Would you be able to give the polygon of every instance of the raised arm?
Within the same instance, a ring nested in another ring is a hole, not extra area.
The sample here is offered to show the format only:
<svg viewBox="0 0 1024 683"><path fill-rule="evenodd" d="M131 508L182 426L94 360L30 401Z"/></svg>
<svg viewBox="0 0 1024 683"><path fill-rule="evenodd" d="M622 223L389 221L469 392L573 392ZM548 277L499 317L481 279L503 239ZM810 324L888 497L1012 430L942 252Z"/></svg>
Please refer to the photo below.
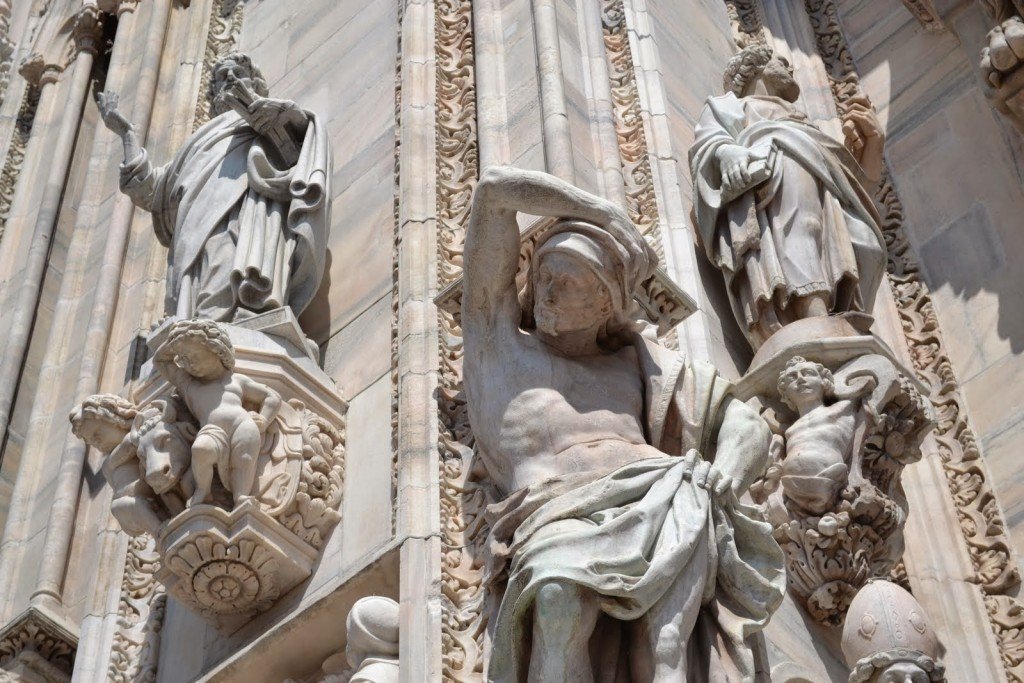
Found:
<svg viewBox="0 0 1024 683"><path fill-rule="evenodd" d="M463 323L484 316L491 319L516 299L515 277L520 256L520 234L516 216L518 212L539 216L553 216L584 221L613 231L632 228L624 211L613 203L579 189L549 174L509 167L492 167L484 172L475 190L464 253Z"/></svg>
<svg viewBox="0 0 1024 683"><path fill-rule="evenodd" d="M121 167L120 182L120 189L131 198L134 204L148 211L151 210L156 182L160 169L154 169L149 161L147 152L140 144L134 127L118 109L118 94L104 90L97 95L97 105L106 127L122 139L124 154L124 162Z"/></svg>

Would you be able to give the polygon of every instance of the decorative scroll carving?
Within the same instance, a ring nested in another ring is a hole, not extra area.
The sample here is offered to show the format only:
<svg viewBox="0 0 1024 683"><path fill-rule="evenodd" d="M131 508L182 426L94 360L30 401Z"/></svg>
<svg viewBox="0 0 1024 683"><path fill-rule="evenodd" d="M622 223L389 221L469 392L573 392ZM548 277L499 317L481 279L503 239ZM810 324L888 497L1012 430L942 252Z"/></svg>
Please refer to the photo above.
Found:
<svg viewBox="0 0 1024 683"><path fill-rule="evenodd" d="M627 208L630 218L654 248L660 259L665 260L660 232L658 228L659 215L633 62L624 8L622 0L603 0L602 5L602 31L609 69L611 97L623 177L626 187Z"/></svg>
<svg viewBox="0 0 1024 683"><path fill-rule="evenodd" d="M903 0L903 3L911 14L919 21L926 31L933 32L939 32L947 30L941 16L935 6L933 0Z"/></svg>
<svg viewBox="0 0 1024 683"><path fill-rule="evenodd" d="M2 240L25 156L26 147L31 134L41 90L37 84L30 83L25 90L22 101L13 129L12 137L0 175L0 240Z"/></svg>
<svg viewBox="0 0 1024 683"><path fill-rule="evenodd" d="M932 389L931 400L937 412L936 441L962 533L971 556L977 582L987 595L986 604L1007 674L1013 681L1024 681L1024 633L1018 625L1024 606L1013 595L1013 590L1020 582L1006 530L974 433L968 423L966 406L943 341L936 311L903 227L903 207L888 173L877 196L883 207L883 229L888 249L888 273L915 368ZM845 113L852 100L865 98L858 75L841 29L834 0L804 0L817 40L817 47L827 69L834 98L841 114Z"/></svg>
<svg viewBox="0 0 1024 683"><path fill-rule="evenodd" d="M233 50L236 45L242 25L244 2L237 0L214 0L209 22L198 96L193 124L194 131L211 119L213 101L210 87L214 65L220 58Z"/></svg>
<svg viewBox="0 0 1024 683"><path fill-rule="evenodd" d="M397 530L398 491L399 417L399 321L400 299L399 256L402 232L400 223L401 197L400 172L401 146L402 66L403 56L402 45L403 21L405 0L397 0L396 62L395 68L394 109L395 130L393 179L394 185L393 212L394 228L392 248L392 278L390 336L391 363L390 367L391 397L392 505L392 532Z"/></svg>
<svg viewBox="0 0 1024 683"><path fill-rule="evenodd" d="M165 323L151 335L150 344L155 350L152 370L137 393L141 409L114 395L91 396L71 414L73 433L106 454L102 468L114 493L111 510L127 534L154 534L159 565L152 561L146 566L177 598L224 626L223 616L249 615L267 609L279 596L308 577L330 531L338 523L344 476L344 419L347 407L328 378L301 354L302 335L294 328L290 341L280 338L282 321L274 316L256 321L268 334L198 319Z"/></svg>
<svg viewBox="0 0 1024 683"><path fill-rule="evenodd" d="M160 636L165 612L167 595L163 585L156 580L155 574L159 567L159 557L153 537L146 534L130 538L126 557L118 610L118 630L114 635L108 672L108 680L114 683L133 683L156 680L160 645Z"/></svg>
<svg viewBox="0 0 1024 683"><path fill-rule="evenodd" d="M758 0L725 0L726 9L733 31L734 43L741 48L754 44L763 44L767 41L765 34Z"/></svg>
<svg viewBox="0 0 1024 683"><path fill-rule="evenodd" d="M469 426L462 384L462 331L455 316L439 307L440 365L438 399L439 408L440 492L442 547L442 676L445 681L482 681L487 614L483 608L486 595L482 583L481 548L487 531L481 515L488 500L472 475L474 441ZM463 247L472 194L478 177L474 59L472 29L472 6L470 0L438 0L435 4L436 103L436 161L438 253L438 278L442 287L461 277Z"/></svg>
<svg viewBox="0 0 1024 683"><path fill-rule="evenodd" d="M465 0L438 0L435 4L436 104L436 148L438 211L438 272L442 286L459 277L461 271L462 253L473 187L477 176L478 164L474 63L471 4Z"/></svg>
<svg viewBox="0 0 1024 683"><path fill-rule="evenodd" d="M47 614L30 607L15 621L5 626L0 635L0 680L23 681L37 681L51 683L70 681L78 641L70 632L59 626L56 619Z"/></svg>
<svg viewBox="0 0 1024 683"><path fill-rule="evenodd" d="M4 102L6 93L13 69L13 60L15 45L10 38L10 24L12 4L11 0L0 0L0 105Z"/></svg>

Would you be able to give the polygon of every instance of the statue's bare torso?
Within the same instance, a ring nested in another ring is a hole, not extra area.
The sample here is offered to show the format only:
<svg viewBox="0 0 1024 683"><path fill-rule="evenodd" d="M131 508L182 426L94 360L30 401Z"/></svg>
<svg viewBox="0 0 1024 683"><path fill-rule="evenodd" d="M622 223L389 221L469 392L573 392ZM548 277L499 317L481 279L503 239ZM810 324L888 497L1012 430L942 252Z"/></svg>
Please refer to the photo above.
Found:
<svg viewBox="0 0 1024 683"><path fill-rule="evenodd" d="M472 411L474 430L492 482L505 494L559 476L592 474L594 479L635 460L663 455L647 444L642 421L644 395L635 349L628 346L615 352L582 357L563 357L534 336L510 325L490 330L496 343L492 352L480 354L475 370L467 374L467 381L488 385L468 388L477 399Z"/></svg>

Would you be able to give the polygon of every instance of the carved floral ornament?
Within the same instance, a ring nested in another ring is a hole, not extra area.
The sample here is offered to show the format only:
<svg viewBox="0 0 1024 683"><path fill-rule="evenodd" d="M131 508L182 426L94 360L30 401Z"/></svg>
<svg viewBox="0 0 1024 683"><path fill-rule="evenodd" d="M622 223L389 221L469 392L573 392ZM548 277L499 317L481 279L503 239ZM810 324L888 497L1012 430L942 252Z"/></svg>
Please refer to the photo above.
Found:
<svg viewBox="0 0 1024 683"><path fill-rule="evenodd" d="M284 373L264 378L256 361L265 361L266 352L232 343L232 335L246 341L245 333L205 319L168 322L155 333L153 368L138 405L111 393L89 397L71 415L73 433L106 454L102 468L114 493L111 510L126 532L133 535L152 534L160 560L156 575L172 594L210 618L252 614L269 608L275 600L310 575L328 535L339 521L344 471L344 401L329 398L337 391L324 377L324 387L305 390L288 378L291 363L283 352L277 360ZM247 331L249 344L261 342L262 333Z"/></svg>

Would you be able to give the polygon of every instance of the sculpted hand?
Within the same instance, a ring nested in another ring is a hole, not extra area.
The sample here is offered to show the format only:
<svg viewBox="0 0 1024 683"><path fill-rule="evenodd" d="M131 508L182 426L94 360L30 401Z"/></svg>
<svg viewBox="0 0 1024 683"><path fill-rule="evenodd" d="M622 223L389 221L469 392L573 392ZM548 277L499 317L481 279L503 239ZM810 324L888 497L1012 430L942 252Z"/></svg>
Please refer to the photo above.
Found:
<svg viewBox="0 0 1024 683"><path fill-rule="evenodd" d="M741 189L749 185L750 181L749 165L758 157L750 149L737 145L726 144L718 148L717 155L719 161L724 190Z"/></svg>
<svg viewBox="0 0 1024 683"><path fill-rule="evenodd" d="M706 489L713 495L720 500L727 498L730 491L737 497L742 493L739 489L741 485L741 481L731 475L703 460L695 449L691 449L683 456L684 464L684 478L691 479L696 485Z"/></svg>
<svg viewBox="0 0 1024 683"><path fill-rule="evenodd" d="M288 123L299 125L307 120L305 114L294 102L269 98L259 97L247 107L248 114L246 118L249 124L261 135L266 135L274 128Z"/></svg>
<svg viewBox="0 0 1024 683"><path fill-rule="evenodd" d="M842 126L846 145L857 159L869 177L875 179L880 178L884 161L882 155L885 137L881 124L867 97L858 97L853 99L851 104L844 117Z"/></svg>
<svg viewBox="0 0 1024 683"><path fill-rule="evenodd" d="M268 422L264 416L260 412L250 411L250 415L257 427L257 428L261 434L265 433L268 426Z"/></svg>
<svg viewBox="0 0 1024 683"><path fill-rule="evenodd" d="M110 91L104 91L97 94L97 105L102 119L107 128L122 138L130 131L134 130L133 125L119 112L117 108L119 100L117 93Z"/></svg>

